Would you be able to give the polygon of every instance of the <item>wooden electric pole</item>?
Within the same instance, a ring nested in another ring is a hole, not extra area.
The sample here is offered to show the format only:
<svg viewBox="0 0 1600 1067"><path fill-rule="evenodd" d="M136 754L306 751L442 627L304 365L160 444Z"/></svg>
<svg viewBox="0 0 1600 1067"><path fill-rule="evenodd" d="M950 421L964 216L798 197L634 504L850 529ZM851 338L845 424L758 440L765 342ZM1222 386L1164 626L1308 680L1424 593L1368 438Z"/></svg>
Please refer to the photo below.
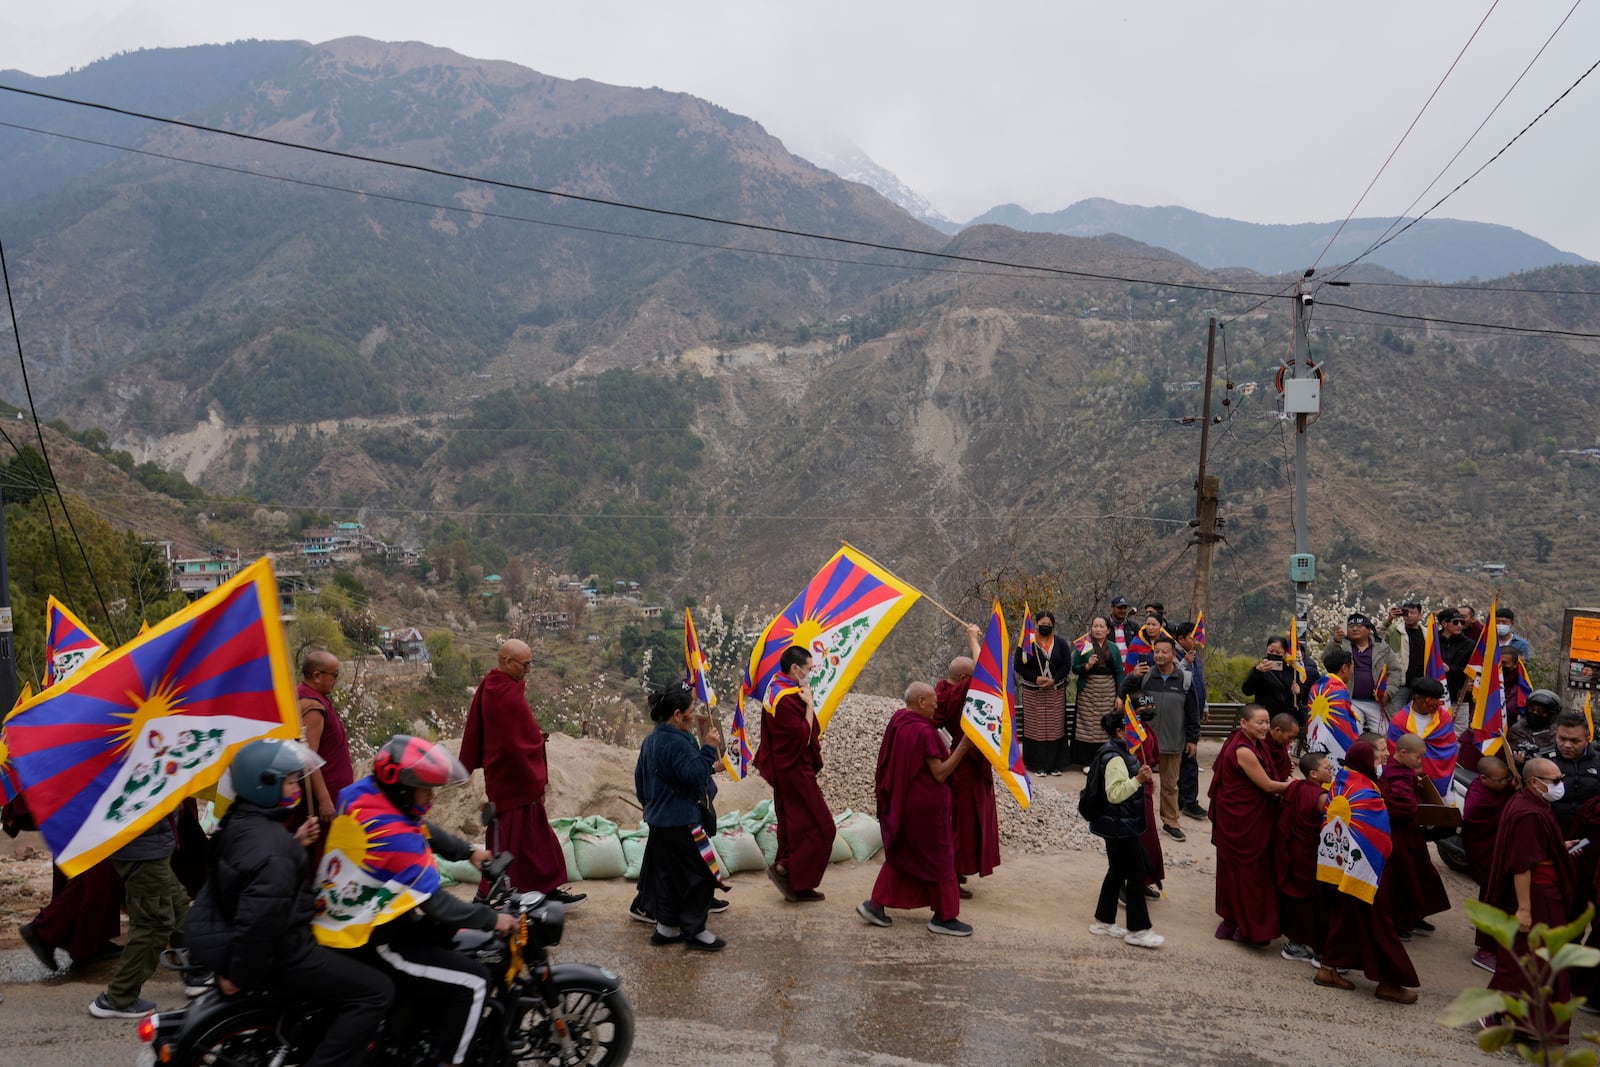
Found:
<svg viewBox="0 0 1600 1067"><path fill-rule="evenodd" d="M1196 529L1195 536L1191 543L1197 546L1197 560L1193 596L1193 613L1196 618L1208 607L1214 545L1219 539L1217 514L1220 483L1216 476L1206 474L1209 439L1209 428L1212 422L1212 389L1217 321L1213 315L1209 320L1199 463L1195 487L1197 492L1196 517L1192 522Z"/></svg>

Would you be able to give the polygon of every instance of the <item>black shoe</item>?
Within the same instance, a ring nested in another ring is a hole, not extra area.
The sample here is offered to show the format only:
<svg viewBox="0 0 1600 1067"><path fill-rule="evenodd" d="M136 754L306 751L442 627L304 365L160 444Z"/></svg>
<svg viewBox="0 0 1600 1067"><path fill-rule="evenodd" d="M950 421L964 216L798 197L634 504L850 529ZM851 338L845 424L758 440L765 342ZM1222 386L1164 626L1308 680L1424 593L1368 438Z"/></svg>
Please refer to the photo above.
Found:
<svg viewBox="0 0 1600 1067"><path fill-rule="evenodd" d="M1437 929L1435 925L1425 920L1418 920L1414 926L1414 932L1429 935L1435 933Z"/></svg>
<svg viewBox="0 0 1600 1067"><path fill-rule="evenodd" d="M563 904L569 908L579 905L588 898L586 893L573 893L565 889L557 888L546 894L546 898Z"/></svg>
<svg viewBox="0 0 1600 1067"><path fill-rule="evenodd" d="M893 923L892 918L888 917L883 907L870 900L863 902L857 906L856 912L866 923L880 927L890 927Z"/></svg>
<svg viewBox="0 0 1600 1067"><path fill-rule="evenodd" d="M47 969L53 972L59 969L55 954L55 949L46 945L38 935L32 923L24 923L19 928L19 933L22 939L33 954Z"/></svg>
<svg viewBox="0 0 1600 1067"><path fill-rule="evenodd" d="M628 914L630 918L641 923L654 924L656 920L641 907L635 905L630 907Z"/></svg>
<svg viewBox="0 0 1600 1067"><path fill-rule="evenodd" d="M1409 943L1412 939L1413 936L1412 931L1399 931L1397 937L1403 942Z"/></svg>
<svg viewBox="0 0 1600 1067"><path fill-rule="evenodd" d="M1181 809L1181 813L1188 817L1199 820L1204 820L1208 818L1207 810L1197 804L1192 804L1186 806Z"/></svg>
<svg viewBox="0 0 1600 1067"><path fill-rule="evenodd" d="M691 937L684 940L685 950L712 953L723 951L726 946L726 941L714 935L710 942L703 941L696 937Z"/></svg>
<svg viewBox="0 0 1600 1067"><path fill-rule="evenodd" d="M1148 885L1144 889L1146 898L1152 900L1157 900L1161 899L1161 892L1157 887Z"/></svg>
<svg viewBox="0 0 1600 1067"><path fill-rule="evenodd" d="M1163 832L1170 837L1180 842L1186 840L1186 834L1181 828L1175 825L1163 825Z"/></svg>
<svg viewBox="0 0 1600 1067"><path fill-rule="evenodd" d="M684 938L682 934L672 935L665 935L656 930L650 937L650 944L654 946L661 946L675 944L683 942Z"/></svg>
<svg viewBox="0 0 1600 1067"><path fill-rule="evenodd" d="M824 893L816 890L799 890L795 892L795 898L796 902L820 902L826 899Z"/></svg>
<svg viewBox="0 0 1600 1067"><path fill-rule="evenodd" d="M714 914L726 911L730 906L731 902L725 899L714 897L712 902L708 907L708 912Z"/></svg>

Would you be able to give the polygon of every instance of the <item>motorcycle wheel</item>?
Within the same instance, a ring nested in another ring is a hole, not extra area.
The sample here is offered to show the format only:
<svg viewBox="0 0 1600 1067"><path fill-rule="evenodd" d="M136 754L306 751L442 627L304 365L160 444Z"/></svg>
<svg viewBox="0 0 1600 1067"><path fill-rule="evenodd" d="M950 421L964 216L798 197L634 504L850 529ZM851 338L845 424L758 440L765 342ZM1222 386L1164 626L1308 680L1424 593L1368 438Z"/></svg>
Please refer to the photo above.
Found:
<svg viewBox="0 0 1600 1067"><path fill-rule="evenodd" d="M631 1051L634 1029L633 1008L623 991L608 992L590 985L568 984L559 989L560 1006L572 1043L571 1049L565 1049L552 1031L552 1022L541 1000L526 998L520 1002L521 1012L516 1029L526 1044L516 1054L514 1062L527 1067L618 1067L626 1061Z"/></svg>
<svg viewBox="0 0 1600 1067"><path fill-rule="evenodd" d="M189 1067L253 1067L269 1064L285 1044L277 1032L279 1016L266 1012L252 1012L225 1019L188 1044L187 1052L177 1061ZM282 1067L294 1067L304 1061L298 1049L291 1049Z"/></svg>

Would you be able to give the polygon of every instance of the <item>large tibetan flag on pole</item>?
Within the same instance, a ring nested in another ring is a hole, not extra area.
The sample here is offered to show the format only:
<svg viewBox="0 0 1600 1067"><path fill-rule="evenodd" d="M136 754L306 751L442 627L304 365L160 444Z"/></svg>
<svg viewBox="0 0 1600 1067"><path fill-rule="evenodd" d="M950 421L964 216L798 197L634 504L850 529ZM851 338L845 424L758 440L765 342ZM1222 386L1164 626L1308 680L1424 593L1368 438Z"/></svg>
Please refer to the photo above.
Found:
<svg viewBox="0 0 1600 1067"><path fill-rule="evenodd" d="M5 724L20 706L32 696L31 684L25 682L19 695L17 702L0 723L0 802L8 803L20 793L20 787L16 781L14 772L10 765L9 747L5 734Z"/></svg>
<svg viewBox="0 0 1600 1067"><path fill-rule="evenodd" d="M247 567L236 578L117 650L100 655L66 680L23 702L5 724L11 766L58 867L69 876L80 874L168 815L185 798L217 783L239 747L260 737L298 737L299 726L294 683L285 646L275 579L266 559Z"/></svg>
<svg viewBox="0 0 1600 1067"><path fill-rule="evenodd" d="M696 699L712 709L717 705L717 697L708 679L708 664L695 632L690 609L685 608L685 641L686 683L694 694Z"/></svg>
<svg viewBox="0 0 1600 1067"><path fill-rule="evenodd" d="M1325 675L1312 685L1308 717L1307 748L1312 751L1322 751L1341 763L1346 752L1358 739L1363 727L1352 706L1349 690L1341 678L1335 675Z"/></svg>
<svg viewBox="0 0 1600 1067"><path fill-rule="evenodd" d="M994 768L1021 808L1025 809L1031 804L1031 783L1023 762L1020 739L1015 729L1015 684L1010 662L1010 643L1000 604L996 599L974 671L963 709L961 723L963 732Z"/></svg>
<svg viewBox="0 0 1600 1067"><path fill-rule="evenodd" d="M1370 904L1376 895L1382 873L1392 849L1389 817L1378 787L1367 776L1345 767L1336 774L1331 790L1330 801L1324 814L1317 858L1317 879Z"/></svg>
<svg viewBox="0 0 1600 1067"><path fill-rule="evenodd" d="M1471 730L1480 752L1485 755L1498 755L1505 746L1507 729L1500 643L1497 634L1497 598L1491 605L1479 646L1481 667L1473 681ZM1442 706L1441 715L1446 712Z"/></svg>
<svg viewBox="0 0 1600 1067"><path fill-rule="evenodd" d="M778 672L782 653L791 646L805 646L813 656L813 670L808 680L821 730L825 730L834 711L873 652L921 593L846 543L783 611L769 623L754 646L742 682L741 699L754 695L765 698L770 682Z"/></svg>
<svg viewBox="0 0 1600 1067"><path fill-rule="evenodd" d="M64 605L52 595L47 602L44 687L48 688L64 680L85 664L106 650L106 646Z"/></svg>

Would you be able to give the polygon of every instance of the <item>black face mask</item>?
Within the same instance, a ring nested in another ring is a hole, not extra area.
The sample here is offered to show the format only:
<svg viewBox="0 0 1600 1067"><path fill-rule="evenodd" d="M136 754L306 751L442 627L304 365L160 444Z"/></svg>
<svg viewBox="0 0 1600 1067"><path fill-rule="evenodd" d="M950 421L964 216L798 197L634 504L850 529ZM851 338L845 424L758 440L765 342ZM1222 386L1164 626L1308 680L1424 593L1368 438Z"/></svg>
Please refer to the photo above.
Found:
<svg viewBox="0 0 1600 1067"><path fill-rule="evenodd" d="M1152 708L1142 709L1139 713L1139 718L1141 722L1148 723L1153 721L1155 717L1155 710Z"/></svg>
<svg viewBox="0 0 1600 1067"><path fill-rule="evenodd" d="M1276 654L1268 653L1265 658L1269 661L1276 662L1285 662L1285 657L1281 654Z"/></svg>
<svg viewBox="0 0 1600 1067"><path fill-rule="evenodd" d="M1048 636L1052 634L1054 627L1051 625L1046 624L1038 627L1037 631L1040 636Z"/></svg>
<svg viewBox="0 0 1600 1067"><path fill-rule="evenodd" d="M1549 726L1553 719L1552 715L1537 712L1530 709L1527 711L1526 716L1529 726L1535 729L1543 729Z"/></svg>

